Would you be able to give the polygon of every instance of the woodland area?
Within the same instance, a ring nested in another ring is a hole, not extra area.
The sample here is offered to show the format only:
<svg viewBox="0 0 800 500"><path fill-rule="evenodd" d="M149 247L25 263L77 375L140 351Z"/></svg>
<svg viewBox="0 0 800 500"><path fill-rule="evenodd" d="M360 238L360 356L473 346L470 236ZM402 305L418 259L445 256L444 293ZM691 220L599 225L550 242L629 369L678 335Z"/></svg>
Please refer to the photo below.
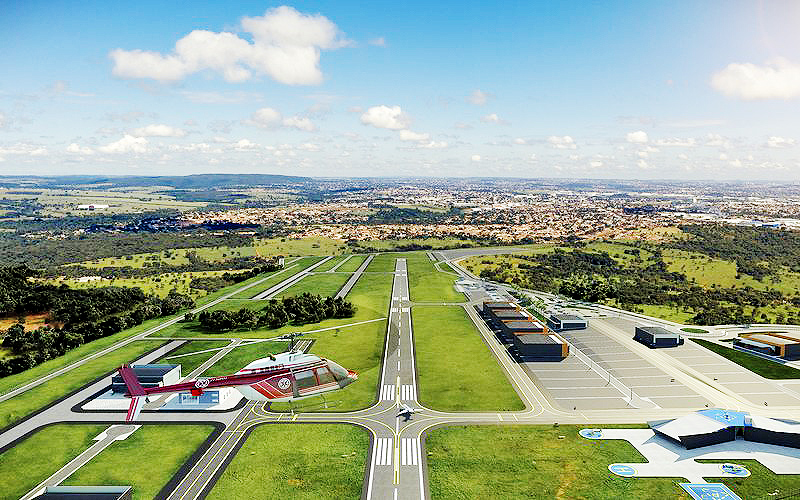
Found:
<svg viewBox="0 0 800 500"><path fill-rule="evenodd" d="M25 266L0 268L0 316L19 317L23 322L26 314L48 313L48 324L31 331L26 331L22 322L11 325L3 334L2 345L14 355L0 360L0 377L19 372L58 356L86 342L110 335L140 324L149 319L175 314L181 310L194 307L194 301L189 297L173 291L163 298L147 295L138 288L107 287L79 290L31 281L29 278L38 276L38 272Z"/></svg>

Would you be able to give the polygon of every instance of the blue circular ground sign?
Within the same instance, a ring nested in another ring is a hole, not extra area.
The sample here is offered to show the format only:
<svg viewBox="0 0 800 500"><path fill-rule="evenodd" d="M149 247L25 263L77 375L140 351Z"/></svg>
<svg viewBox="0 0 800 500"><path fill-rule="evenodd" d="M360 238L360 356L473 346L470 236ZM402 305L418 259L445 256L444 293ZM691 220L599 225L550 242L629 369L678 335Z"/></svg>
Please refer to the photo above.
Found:
<svg viewBox="0 0 800 500"><path fill-rule="evenodd" d="M603 435L601 429L582 429L579 431L579 435L585 438L590 439L602 439Z"/></svg>
<svg viewBox="0 0 800 500"><path fill-rule="evenodd" d="M628 465L622 464L612 464L608 466L609 471L619 476L626 477L632 477L636 474L636 470L632 467Z"/></svg>
<svg viewBox="0 0 800 500"><path fill-rule="evenodd" d="M739 477L746 477L750 476L750 471L741 465L728 463L725 463L720 466L723 473L727 475L731 475Z"/></svg>

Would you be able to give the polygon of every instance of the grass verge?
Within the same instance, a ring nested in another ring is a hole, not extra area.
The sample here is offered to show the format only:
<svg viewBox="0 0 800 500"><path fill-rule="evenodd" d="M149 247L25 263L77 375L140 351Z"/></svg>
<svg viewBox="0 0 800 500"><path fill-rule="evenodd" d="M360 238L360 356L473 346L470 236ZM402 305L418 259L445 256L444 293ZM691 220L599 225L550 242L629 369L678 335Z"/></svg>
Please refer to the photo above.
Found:
<svg viewBox="0 0 800 500"><path fill-rule="evenodd" d="M465 298L463 294L456 291L454 285L456 278L452 274L438 271L424 252L409 252L403 255L407 262L409 286L411 300L418 302L464 302Z"/></svg>
<svg viewBox="0 0 800 500"><path fill-rule="evenodd" d="M419 385L420 402L430 408L442 411L503 411L524 409L524 405L463 308L455 306L415 306L412 310L413 330Z"/></svg>
<svg viewBox="0 0 800 500"><path fill-rule="evenodd" d="M757 498L782 497L780 493L796 492L800 486L800 475L776 474L756 460L737 460L696 460L700 463L735 463L746 467L752 474L748 477L743 478L733 477L720 477L706 478L711 482L722 482L743 499Z"/></svg>
<svg viewBox="0 0 800 500"><path fill-rule="evenodd" d="M368 433L358 427L341 424L305 424L301 425L262 425L253 431L209 494L208 499L253 498L257 496L273 498L312 499L358 499L361 495L369 438Z"/></svg>
<svg viewBox="0 0 800 500"><path fill-rule="evenodd" d="M366 255L354 255L341 265L335 272L355 272L366 259Z"/></svg>
<svg viewBox="0 0 800 500"><path fill-rule="evenodd" d="M227 346L229 342L221 341L190 341L156 361L154 363L181 364L181 375L185 376L198 367L217 353L217 351L206 352L174 359L166 359L171 357L209 349L221 348Z"/></svg>
<svg viewBox="0 0 800 500"><path fill-rule="evenodd" d="M459 426L437 429L429 433L426 440L429 484L432 498L439 500L483 498L498 498L501 491L504 499L552 498L565 499L607 500L623 498L690 498L676 483L683 482L683 478L644 478L628 479L613 475L607 469L608 464L616 462L645 462L643 458L629 442L618 440L587 440L578 435L579 426L566 425L555 428L551 426L532 425L528 426Z"/></svg>
<svg viewBox="0 0 800 500"><path fill-rule="evenodd" d="M214 428L209 425L144 425L125 440L115 442L64 481L62 485L133 485L133 499L153 499L210 434Z"/></svg>
<svg viewBox="0 0 800 500"><path fill-rule="evenodd" d="M235 348L206 370L202 375L207 377L227 375L235 373L254 360L266 357L269 353L279 353L285 351L288 343L284 342L261 342L253 344Z"/></svg>
<svg viewBox="0 0 800 500"><path fill-rule="evenodd" d="M767 379L796 379L800 378L800 370L787 366L747 353L730 348L721 346L712 342L700 339L689 339L708 349Z"/></svg>
<svg viewBox="0 0 800 500"><path fill-rule="evenodd" d="M313 274L305 277L295 284L278 294L279 298L298 295L307 292L325 297L330 296L335 296L339 290L343 287L351 275L340 273L331 273L329 274Z"/></svg>

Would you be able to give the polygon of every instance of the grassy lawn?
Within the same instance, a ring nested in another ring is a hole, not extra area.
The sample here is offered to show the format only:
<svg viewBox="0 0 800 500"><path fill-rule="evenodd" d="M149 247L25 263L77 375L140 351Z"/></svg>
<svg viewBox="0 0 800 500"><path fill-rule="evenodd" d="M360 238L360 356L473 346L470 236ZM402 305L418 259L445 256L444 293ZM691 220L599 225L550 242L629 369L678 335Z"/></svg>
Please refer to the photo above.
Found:
<svg viewBox="0 0 800 500"><path fill-rule="evenodd" d="M359 380L342 390L328 394L327 400L341 403L327 411L350 411L370 406L375 402L381 367L381 358L387 325L385 320L360 325L311 334L303 338L317 339L310 352L338 363L346 368L358 372ZM374 316L385 317L390 299L392 277L388 275L364 275L351 292L351 299L361 309L369 309ZM296 403L295 407L306 406L299 411L324 411L324 409L313 407L321 402L321 398L310 398ZM288 404L273 404L272 409L276 411L288 411Z"/></svg>
<svg viewBox="0 0 800 500"><path fill-rule="evenodd" d="M360 428L342 424L304 424L300 425L262 425L254 430L220 478L208 496L209 499L262 498L325 499L358 499L361 494L370 435Z"/></svg>
<svg viewBox="0 0 800 500"><path fill-rule="evenodd" d="M201 353L189 356L185 356L175 359L165 359L173 356L180 355L203 350L225 347L229 343L224 341L189 341L181 347L173 351L166 356L159 359L155 363L177 364L181 364L181 373L184 377L218 352L216 351Z"/></svg>
<svg viewBox="0 0 800 500"><path fill-rule="evenodd" d="M269 330L235 331L231 332L211 333L201 328L198 321L176 323L155 334L160 337L201 337L207 339L212 339L216 337L268 338L292 332L299 332L339 326L373 319L386 317L388 313L388 299L391 292L391 276L375 274L362 276L348 295L347 300L351 301L358 308L353 318L329 319L318 323L302 325L288 325L277 329ZM258 310L265 306L263 301L227 300L219 304L215 308L220 309L235 310L245 307Z"/></svg>
<svg viewBox="0 0 800 500"><path fill-rule="evenodd" d="M405 254L401 253L388 253L384 254L379 254L375 256L365 270L365 272L395 272L395 262L397 258L405 257Z"/></svg>
<svg viewBox="0 0 800 500"><path fill-rule="evenodd" d="M493 355L483 341L481 336L463 308L455 306L414 306L412 310L412 317L417 369L419 376L419 400L427 407L442 411L493 411L522 410L524 406Z"/></svg>
<svg viewBox="0 0 800 500"><path fill-rule="evenodd" d="M700 339L689 339L708 349L765 378L772 379L796 379L800 378L800 370L787 366L744 352L721 346L715 343Z"/></svg>
<svg viewBox="0 0 800 500"><path fill-rule="evenodd" d="M354 255L349 259L336 270L338 272L355 272L359 268L366 258L366 255Z"/></svg>
<svg viewBox="0 0 800 500"><path fill-rule="evenodd" d="M551 426L533 425L529 426L461 426L437 429L427 434L426 445L431 498L438 500L487 498L499 498L498 493L502 492L502 499L521 499L544 498L600 500L633 499L689 499L688 495L677 484L682 478L646 478L627 479L613 475L607 469L608 464L619 462L644 462L645 460L631 444L621 440L588 440L578 436L581 426L565 425L555 428Z"/></svg>
<svg viewBox="0 0 800 500"><path fill-rule="evenodd" d="M208 425L144 425L125 440L115 442L64 481L62 485L133 485L133 499L153 499L157 494L211 433L214 427Z"/></svg>
<svg viewBox="0 0 800 500"><path fill-rule="evenodd" d="M59 424L44 428L0 455L0 499L18 499L93 444L92 439L103 431L109 425L89 425Z"/></svg>
<svg viewBox="0 0 800 500"><path fill-rule="evenodd" d="M344 260L347 257L343 255L342 256L338 256L331 259L315 269L314 272L322 272L327 271L331 269Z"/></svg>
<svg viewBox="0 0 800 500"><path fill-rule="evenodd" d="M254 360L266 357L269 353L277 353L284 352L288 346L288 342L261 342L253 344L235 348L206 370L202 375L207 377L216 376L229 375L235 373Z"/></svg>
<svg viewBox="0 0 800 500"><path fill-rule="evenodd" d="M722 482L743 499L756 498L767 498L774 492L784 493L795 492L800 488L800 475L776 474L756 460L735 460L696 460L701 463L734 463L744 466L752 473L747 478L723 477L704 478L711 482ZM781 495L772 495L778 497Z"/></svg>
<svg viewBox="0 0 800 500"><path fill-rule="evenodd" d="M682 331L689 333L698 334L708 333L708 330L703 329L699 328L685 327L687 328L681 328L681 332Z"/></svg>
<svg viewBox="0 0 800 500"><path fill-rule="evenodd" d="M475 246L479 246L475 241L469 240L462 240L455 238L419 238L415 239L402 239L380 240L369 241L363 242L363 246L380 251L391 251L400 246L415 244L418 245L427 245L432 246L433 250L451 248L467 243Z"/></svg>
<svg viewBox="0 0 800 500"><path fill-rule="evenodd" d="M304 277L298 282L278 294L279 298L298 295L306 292L323 296L335 296L339 290L343 287L351 275L340 273L330 273L326 274L314 274Z"/></svg>
<svg viewBox="0 0 800 500"><path fill-rule="evenodd" d="M454 287L455 276L444 272L438 271L424 252L410 252L403 255L407 260L409 287L411 300L418 302L462 302L466 300L463 294L456 291Z"/></svg>
<svg viewBox="0 0 800 500"><path fill-rule="evenodd" d="M235 298L251 298L279 283L299 273L303 270L320 261L321 257L304 257L286 266L288 270L279 274L269 275L268 279L261 283L248 289L234 295ZM263 274L260 278L266 277Z"/></svg>
<svg viewBox="0 0 800 500"><path fill-rule="evenodd" d="M163 341L137 341L99 358L90 361L66 373L37 386L0 404L0 428L11 424L38 409L97 378L105 373L112 371L123 363L131 361L164 343Z"/></svg>

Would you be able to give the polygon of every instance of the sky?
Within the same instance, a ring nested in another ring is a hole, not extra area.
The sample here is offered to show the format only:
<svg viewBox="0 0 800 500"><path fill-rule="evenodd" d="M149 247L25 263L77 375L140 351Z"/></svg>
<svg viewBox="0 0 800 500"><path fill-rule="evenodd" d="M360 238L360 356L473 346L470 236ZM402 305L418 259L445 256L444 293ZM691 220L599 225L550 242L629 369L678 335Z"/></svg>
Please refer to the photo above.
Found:
<svg viewBox="0 0 800 500"><path fill-rule="evenodd" d="M0 4L0 175L180 175L198 173L262 173L328 177L494 177L800 181L800 1L750 1L504 2L319 2L86 2L6 0Z"/></svg>

